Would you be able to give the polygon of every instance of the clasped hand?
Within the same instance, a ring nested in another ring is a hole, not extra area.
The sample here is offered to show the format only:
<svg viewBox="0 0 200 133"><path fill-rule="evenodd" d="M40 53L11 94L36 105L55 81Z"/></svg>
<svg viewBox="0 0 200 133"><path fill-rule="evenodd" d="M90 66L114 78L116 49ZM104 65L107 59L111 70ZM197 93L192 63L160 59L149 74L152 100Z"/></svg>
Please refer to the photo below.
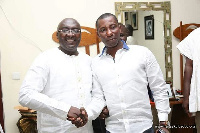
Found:
<svg viewBox="0 0 200 133"><path fill-rule="evenodd" d="M71 106L70 110L69 111L67 116L67 120L71 121L72 125L73 124L78 128L83 126L87 123L88 119L88 115L85 109L85 108L82 107L79 109L75 107Z"/></svg>
<svg viewBox="0 0 200 133"><path fill-rule="evenodd" d="M109 117L109 111L107 107L108 106L105 106L99 116L100 119L104 119L108 117Z"/></svg>

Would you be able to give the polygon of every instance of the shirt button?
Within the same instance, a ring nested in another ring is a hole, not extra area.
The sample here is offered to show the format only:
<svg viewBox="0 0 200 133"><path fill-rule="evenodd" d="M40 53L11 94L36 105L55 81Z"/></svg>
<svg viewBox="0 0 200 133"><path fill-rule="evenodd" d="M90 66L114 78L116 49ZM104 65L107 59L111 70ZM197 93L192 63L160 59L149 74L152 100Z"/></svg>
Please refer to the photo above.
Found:
<svg viewBox="0 0 200 133"><path fill-rule="evenodd" d="M79 77L77 79L79 83L81 81L81 77Z"/></svg>
<svg viewBox="0 0 200 133"><path fill-rule="evenodd" d="M82 94L81 93L80 98L84 98L84 95Z"/></svg>

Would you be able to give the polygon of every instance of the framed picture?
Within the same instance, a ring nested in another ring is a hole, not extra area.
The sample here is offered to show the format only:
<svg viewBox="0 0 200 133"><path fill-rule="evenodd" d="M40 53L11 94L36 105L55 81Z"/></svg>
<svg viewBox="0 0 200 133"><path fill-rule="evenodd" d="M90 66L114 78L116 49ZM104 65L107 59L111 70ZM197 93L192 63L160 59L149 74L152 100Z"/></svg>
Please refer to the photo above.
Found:
<svg viewBox="0 0 200 133"><path fill-rule="evenodd" d="M145 32L145 39L154 39L154 16L152 15L148 16L145 16L144 18Z"/></svg>
<svg viewBox="0 0 200 133"><path fill-rule="evenodd" d="M134 30L138 30L138 12L131 12L131 24Z"/></svg>

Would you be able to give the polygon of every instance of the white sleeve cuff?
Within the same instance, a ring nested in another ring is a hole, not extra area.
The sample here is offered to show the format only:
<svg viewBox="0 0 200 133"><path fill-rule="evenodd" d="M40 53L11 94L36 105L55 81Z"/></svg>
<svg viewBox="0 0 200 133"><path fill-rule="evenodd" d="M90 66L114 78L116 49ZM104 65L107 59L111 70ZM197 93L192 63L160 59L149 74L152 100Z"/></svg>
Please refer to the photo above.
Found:
<svg viewBox="0 0 200 133"><path fill-rule="evenodd" d="M160 121L168 121L168 114L166 113L158 113L159 122Z"/></svg>

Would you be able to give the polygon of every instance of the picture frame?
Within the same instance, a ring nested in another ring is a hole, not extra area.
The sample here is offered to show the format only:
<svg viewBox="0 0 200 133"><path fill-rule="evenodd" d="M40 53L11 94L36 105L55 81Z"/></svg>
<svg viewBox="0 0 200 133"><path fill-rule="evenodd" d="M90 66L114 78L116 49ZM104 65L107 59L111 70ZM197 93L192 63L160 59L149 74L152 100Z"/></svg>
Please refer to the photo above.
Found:
<svg viewBox="0 0 200 133"><path fill-rule="evenodd" d="M145 32L145 40L148 39L154 39L154 16L152 15L148 16L145 16L144 18Z"/></svg>
<svg viewBox="0 0 200 133"><path fill-rule="evenodd" d="M133 28L133 30L138 30L138 12L131 12L131 24Z"/></svg>

